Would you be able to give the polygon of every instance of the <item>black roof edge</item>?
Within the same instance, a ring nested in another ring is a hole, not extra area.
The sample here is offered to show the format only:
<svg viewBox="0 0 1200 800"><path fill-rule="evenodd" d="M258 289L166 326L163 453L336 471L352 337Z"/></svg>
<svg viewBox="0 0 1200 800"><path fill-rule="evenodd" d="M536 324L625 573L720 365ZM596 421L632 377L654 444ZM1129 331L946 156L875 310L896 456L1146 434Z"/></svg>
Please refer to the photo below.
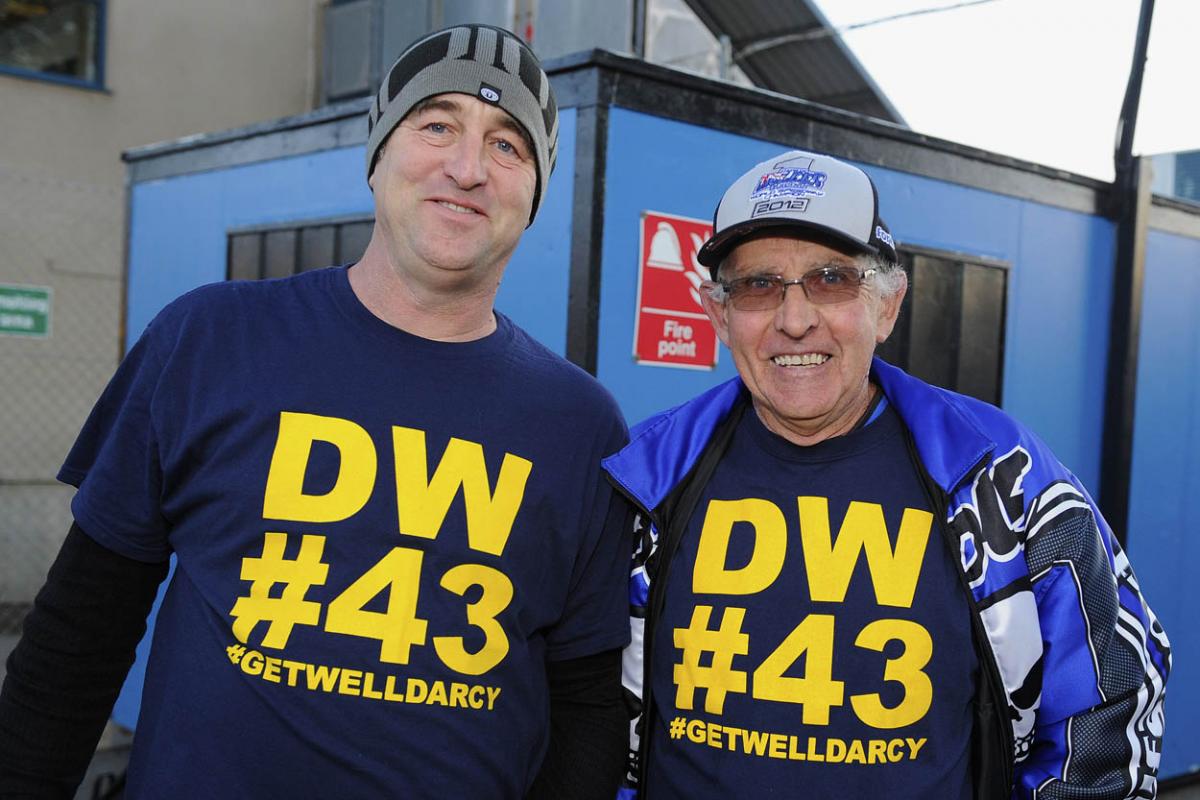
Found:
<svg viewBox="0 0 1200 800"><path fill-rule="evenodd" d="M325 106L306 112L219 131L194 134L175 139L128 148L121 153L121 160L127 163L140 161L167 154L301 128L316 124L359 118L364 120L364 141L366 136L365 119L372 98L368 96ZM592 57L607 51L593 50L568 55L543 62L543 66L549 75L563 74L601 64Z"/></svg>
<svg viewBox="0 0 1200 800"><path fill-rule="evenodd" d="M1057 186L1069 195L1059 198L1064 206L1099 214L1112 185L1101 180L916 132L900 125L759 88L752 88L640 60L633 56L595 48L547 60L542 65L554 79L560 107L617 106L644 113L762 138L761 131L747 131L744 123L749 115L756 121L771 120L787 135L767 136L802 147L836 149L828 134L843 131L854 144L838 154L851 160L987 189L990 185L963 175L953 165L932 169L930 160L945 154L960 166L971 162L988 174L1032 176L1032 184L1020 179L1018 188L1005 179L991 190L1038 199L1038 192ZM198 134L128 149L120 155L130 165L168 156L317 126L333 124L339 133L321 141L344 144L366 141L366 113L372 99L365 97L299 114L218 132ZM1155 195L1150 227L1200 239L1200 204ZM665 97L691 98L700 102L659 102ZM1048 192L1044 201L1054 203Z"/></svg>
<svg viewBox="0 0 1200 800"><path fill-rule="evenodd" d="M1100 180L916 132L904 126L764 89L748 87L644 61L632 56L601 49L591 49L547 60L542 64L549 76L559 76L599 68L619 76L642 78L678 89L691 90L745 105L802 116L811 120L1009 167L1106 191L1110 185ZM127 164L170 153L358 117L365 119L371 98L365 97L299 114L216 132L195 134L172 140L130 148L122 152L121 157ZM617 80L608 80L598 93L573 91L569 84L558 98L560 107L584 106L599 103L637 108L636 86ZM688 119L698 124L706 124L706 120Z"/></svg>
<svg viewBox="0 0 1200 800"><path fill-rule="evenodd" d="M215 132L194 134L171 140L129 148L121 153L121 160L127 163L140 161L172 153L307 127L311 125L356 118L362 119L364 142L366 137L366 114L372 100L369 96L326 106L307 112Z"/></svg>
<svg viewBox="0 0 1200 800"><path fill-rule="evenodd" d="M1153 195L1151 199L1151 213L1148 223L1149 227L1155 230L1200 239L1200 203L1170 196Z"/></svg>
<svg viewBox="0 0 1200 800"><path fill-rule="evenodd" d="M917 132L900 124L863 115L765 89L750 87L644 61L631 56L606 50L595 49L562 57L546 63L548 75L563 74L586 68L599 67L619 75L651 80L677 89L692 90L745 105L802 116L806 119L974 159L1055 179L1068 181L1100 191L1109 191L1110 183L1087 176ZM623 84L620 80L612 82L611 90L602 99L611 104L629 107L630 103L637 104L636 84ZM707 125L711 120L691 119L686 121ZM660 108L657 115L677 117ZM560 97L560 106L574 105ZM592 98L580 98L586 102Z"/></svg>
<svg viewBox="0 0 1200 800"><path fill-rule="evenodd" d="M1200 214L1200 201L1194 201L1173 196L1158 195L1154 195L1152 199L1153 204L1195 214Z"/></svg>

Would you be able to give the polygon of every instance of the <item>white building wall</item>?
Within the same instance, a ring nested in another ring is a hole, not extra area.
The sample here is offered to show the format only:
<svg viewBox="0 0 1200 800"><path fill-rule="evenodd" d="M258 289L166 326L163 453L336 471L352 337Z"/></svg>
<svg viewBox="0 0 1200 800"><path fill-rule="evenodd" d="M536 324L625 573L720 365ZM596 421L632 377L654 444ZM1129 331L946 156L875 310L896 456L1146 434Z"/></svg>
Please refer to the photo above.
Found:
<svg viewBox="0 0 1200 800"><path fill-rule="evenodd" d="M51 332L43 339L0 335L0 637L14 633L70 523L69 500L74 490L55 483L54 476L89 411L120 359L126 202L121 151L139 145L308 111L316 92L320 0L210 0L200 3L110 0L105 25L105 87L97 91L0 73L0 253L0 284L43 286L52 290Z"/></svg>

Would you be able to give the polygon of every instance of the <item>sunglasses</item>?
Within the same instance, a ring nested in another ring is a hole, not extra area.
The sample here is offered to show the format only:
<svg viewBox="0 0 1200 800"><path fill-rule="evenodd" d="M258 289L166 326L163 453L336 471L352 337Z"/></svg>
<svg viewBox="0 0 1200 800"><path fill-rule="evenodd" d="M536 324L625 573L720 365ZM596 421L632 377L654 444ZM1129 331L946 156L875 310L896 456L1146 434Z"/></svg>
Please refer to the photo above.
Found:
<svg viewBox="0 0 1200 800"><path fill-rule="evenodd" d="M792 285L799 285L810 302L823 305L844 302L858 297L860 288L867 278L876 273L875 269L862 270L852 266L828 266L813 270L798 278L786 280L781 275L754 275L738 278L731 281L719 281L709 285L721 288L724 297L713 298L719 300L728 300L735 309L742 311L754 311L775 310L782 304L787 288Z"/></svg>

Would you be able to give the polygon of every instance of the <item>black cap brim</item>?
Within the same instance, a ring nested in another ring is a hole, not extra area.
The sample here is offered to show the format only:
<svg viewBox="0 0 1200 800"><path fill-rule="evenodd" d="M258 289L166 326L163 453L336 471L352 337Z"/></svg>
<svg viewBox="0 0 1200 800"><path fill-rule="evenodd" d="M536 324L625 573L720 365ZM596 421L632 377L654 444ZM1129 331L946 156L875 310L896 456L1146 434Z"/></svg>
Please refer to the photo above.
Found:
<svg viewBox="0 0 1200 800"><path fill-rule="evenodd" d="M714 271L733 249L748 239L767 232L777 232L784 236L791 232L797 238L804 238L808 235L817 234L817 238L827 239L846 246L851 252L890 257L873 246L826 226L810 224L791 219L775 218L765 218L744 222L730 227L706 241L697 253L697 260L703 265Z"/></svg>

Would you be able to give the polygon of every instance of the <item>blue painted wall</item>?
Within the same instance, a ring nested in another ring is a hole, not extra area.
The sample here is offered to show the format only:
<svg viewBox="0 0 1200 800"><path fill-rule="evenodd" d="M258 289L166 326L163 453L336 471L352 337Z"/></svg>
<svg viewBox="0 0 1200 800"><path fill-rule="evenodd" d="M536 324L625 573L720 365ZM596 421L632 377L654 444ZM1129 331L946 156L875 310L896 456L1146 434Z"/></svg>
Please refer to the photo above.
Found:
<svg viewBox="0 0 1200 800"><path fill-rule="evenodd" d="M1107 311L1115 232L1112 224L1092 216L863 164L879 187L882 214L900 242L997 258L1011 263L1002 405L1040 434L1093 492L1099 484L1099 454L1108 322ZM598 377L615 393L631 423L686 399L735 373L728 352L723 350L713 372L636 365L632 356L636 298L640 215L644 209L709 220L724 189L747 168L787 148L778 144L615 108L611 111L608 144Z"/></svg>
<svg viewBox="0 0 1200 800"><path fill-rule="evenodd" d="M1200 560L1200 539L1190 503L1200 496L1200 324L1200 241L1150 230L1147 242L1130 506L1129 555L1143 589L1173 644L1174 669L1167 693L1167 716L1162 771L1164 777L1200 769L1200 639L1194 626L1200 606L1200 586L1192 574Z"/></svg>
<svg viewBox="0 0 1200 800"><path fill-rule="evenodd" d="M370 191L362 175L365 156L360 146L139 183L132 186L126 343L131 346L154 315L173 299L195 287L225 279L228 230L240 227L369 212L373 209Z"/></svg>

